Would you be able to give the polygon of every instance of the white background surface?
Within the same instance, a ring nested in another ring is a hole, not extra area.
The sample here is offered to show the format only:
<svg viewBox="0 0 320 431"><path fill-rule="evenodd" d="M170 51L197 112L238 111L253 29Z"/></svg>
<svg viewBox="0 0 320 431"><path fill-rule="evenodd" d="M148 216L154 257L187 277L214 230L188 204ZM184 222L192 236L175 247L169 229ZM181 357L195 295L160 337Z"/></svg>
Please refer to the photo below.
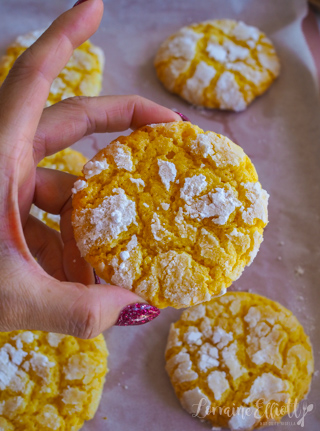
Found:
<svg viewBox="0 0 320 431"><path fill-rule="evenodd" d="M135 0L105 1L105 12L99 32L91 40L102 47L106 55L103 94L140 94L171 108L177 108L203 129L225 134L244 149L255 165L262 185L270 194L270 219L259 254L251 266L234 285L234 289L257 292L278 301L295 313L313 342L316 364L314 369L319 370L320 284L320 204L319 195L320 175L319 171L320 151L320 107L316 69L301 29L301 21L307 11L304 0L183 0ZM257 100L243 113L221 113L217 111L197 110L178 98L166 92L157 80L152 63L156 51L162 40L185 24L215 18L240 19L263 30L274 42L282 64L281 75L268 92ZM154 322L145 326L124 328L113 328L105 333L110 352L109 363L110 372L107 377L101 404L95 418L84 426L83 431L161 430L188 431L209 430L210 426L193 419L181 409L164 369L164 351L169 324L180 316L180 311L166 308ZM73 5L70 1L11 0L0 2L0 54L4 53L6 47L17 35L46 26L60 13ZM305 430L318 431L320 427L320 386L318 374L313 380L307 402L315 407L305 418ZM74 146L90 157L119 134L87 137ZM300 430L296 420L285 418L291 425L274 426L268 429ZM302 276L295 273L299 266L305 271Z"/></svg>

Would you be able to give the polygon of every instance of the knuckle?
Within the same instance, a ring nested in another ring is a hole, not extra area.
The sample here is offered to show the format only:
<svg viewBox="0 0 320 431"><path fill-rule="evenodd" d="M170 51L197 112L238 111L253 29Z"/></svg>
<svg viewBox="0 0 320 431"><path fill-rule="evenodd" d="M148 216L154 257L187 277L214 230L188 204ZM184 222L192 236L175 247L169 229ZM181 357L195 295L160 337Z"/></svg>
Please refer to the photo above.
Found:
<svg viewBox="0 0 320 431"><path fill-rule="evenodd" d="M59 102L59 106L63 106L64 105L68 108L72 108L72 109L81 111L85 109L86 109L87 106L92 97L84 96L74 96L65 99Z"/></svg>
<svg viewBox="0 0 320 431"><path fill-rule="evenodd" d="M79 105L85 104L88 98L88 96L72 96L74 97L67 98L60 102L62 104L64 103L77 105L81 104Z"/></svg>
<svg viewBox="0 0 320 431"><path fill-rule="evenodd" d="M135 94L131 95L130 97L133 104L139 104L143 102L144 98L142 96Z"/></svg>
<svg viewBox="0 0 320 431"><path fill-rule="evenodd" d="M44 78L43 69L45 63L38 58L37 59L33 45L20 55L16 61L10 72L13 79L22 78L27 78L33 80L36 76L40 76Z"/></svg>

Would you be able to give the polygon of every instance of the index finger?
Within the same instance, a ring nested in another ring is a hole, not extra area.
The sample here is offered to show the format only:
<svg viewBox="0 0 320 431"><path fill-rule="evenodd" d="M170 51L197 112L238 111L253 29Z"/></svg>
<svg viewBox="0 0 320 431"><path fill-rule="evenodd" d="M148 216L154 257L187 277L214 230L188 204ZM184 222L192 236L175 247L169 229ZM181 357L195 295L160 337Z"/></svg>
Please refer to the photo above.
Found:
<svg viewBox="0 0 320 431"><path fill-rule="evenodd" d="M14 137L14 141L32 141L53 81L65 66L72 54L73 50L89 38L97 29L100 23L103 11L103 4L101 0L90 0L60 15L37 41L18 58L5 81L0 89L0 118L2 119L1 132L5 144Z"/></svg>

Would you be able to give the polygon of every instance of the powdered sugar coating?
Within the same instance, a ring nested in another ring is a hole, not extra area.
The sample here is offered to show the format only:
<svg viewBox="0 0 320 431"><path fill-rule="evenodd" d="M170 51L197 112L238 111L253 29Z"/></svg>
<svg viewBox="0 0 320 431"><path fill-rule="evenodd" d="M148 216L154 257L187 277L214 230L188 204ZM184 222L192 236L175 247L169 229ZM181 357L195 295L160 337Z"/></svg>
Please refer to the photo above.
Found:
<svg viewBox="0 0 320 431"><path fill-rule="evenodd" d="M237 166L244 160L245 154L242 149L242 148L235 144L230 140L224 136L218 135L212 132L208 132L206 133L199 133L194 141L191 142L191 152L196 155L200 155L206 158L210 157L215 163L217 167L225 167L229 165Z"/></svg>
<svg viewBox="0 0 320 431"><path fill-rule="evenodd" d="M64 334L60 334L54 333L49 332L47 336L48 342L50 346L54 347L58 347L60 343L65 337L65 335Z"/></svg>
<svg viewBox="0 0 320 431"><path fill-rule="evenodd" d="M87 182L83 180L79 179L81 180L77 180L74 184L74 186L71 191L72 191L73 195L74 194L83 189L87 186Z"/></svg>
<svg viewBox="0 0 320 431"><path fill-rule="evenodd" d="M229 389L229 384L227 379L226 378L226 373L222 371L218 371L216 370L209 374L207 379L209 388L210 388L214 395L215 400L218 401L222 398L223 394Z"/></svg>
<svg viewBox="0 0 320 431"><path fill-rule="evenodd" d="M164 211L165 211L169 210L170 206L168 203L160 203L161 206Z"/></svg>
<svg viewBox="0 0 320 431"><path fill-rule="evenodd" d="M224 71L221 75L216 83L214 93L215 97L218 101L219 105L221 109L229 110L233 110L237 112L241 111L245 109L247 105L240 89L239 85L236 80L234 74L228 71Z"/></svg>
<svg viewBox="0 0 320 431"><path fill-rule="evenodd" d="M243 21L239 21L235 26L232 31L232 33L235 37L236 39L242 41L246 41L248 44L248 41L252 41L257 42L257 41L260 37L260 31L255 27L246 25Z"/></svg>
<svg viewBox="0 0 320 431"><path fill-rule="evenodd" d="M86 163L83 168L83 172L86 179L92 178L94 176L99 174L103 171L108 169L109 165L106 160L96 160L94 161L90 161Z"/></svg>
<svg viewBox="0 0 320 431"><path fill-rule="evenodd" d="M242 211L242 217L246 224L253 224L255 219L258 219L267 224L268 218L267 207L268 203L269 195L266 191L262 189L261 184L257 182L255 183L249 183L251 182L243 184L245 194L250 203L249 207L245 210Z"/></svg>
<svg viewBox="0 0 320 431"><path fill-rule="evenodd" d="M210 40L209 39L206 49L208 53L210 58L223 63L228 62L234 62L238 60L245 60L249 56L250 52L248 49L236 44L229 40L227 40L221 45L217 42L215 38L214 38Z"/></svg>
<svg viewBox="0 0 320 431"><path fill-rule="evenodd" d="M192 414L196 414L198 409L197 406L200 406L199 410L199 414L203 417L205 416L207 411L208 407L210 408L210 402L208 397L197 387L193 389L185 392L184 392L181 399L181 403L184 409L188 412Z"/></svg>
<svg viewBox="0 0 320 431"><path fill-rule="evenodd" d="M101 204L95 208L84 210L75 221L75 224L81 226L88 219L91 226L86 235L78 242L78 246L83 256L85 256L97 240L111 241L117 238L119 234L127 230L130 225L136 220L136 212L135 203L127 197L123 189L117 189L114 195L110 196L103 200Z"/></svg>
<svg viewBox="0 0 320 431"><path fill-rule="evenodd" d="M181 94L183 98L184 98L191 103L198 104L202 104L204 98L203 93L206 87L208 87L211 81L216 74L216 70L214 68L203 61L201 61L197 66L193 76L189 78L186 82Z"/></svg>
<svg viewBox="0 0 320 431"><path fill-rule="evenodd" d="M259 413L259 410L254 407L239 407L235 415L229 420L228 425L232 431L243 431L252 428L261 417Z"/></svg>
<svg viewBox="0 0 320 431"><path fill-rule="evenodd" d="M131 176L130 181L133 183L137 185L138 188L140 186L145 187L145 182L140 178L132 178Z"/></svg>
<svg viewBox="0 0 320 431"><path fill-rule="evenodd" d="M165 239L166 237L170 236L170 232L165 229L161 224L160 218L159 217L157 213L154 213L151 222L151 231L155 240L157 241L161 241Z"/></svg>
<svg viewBox="0 0 320 431"><path fill-rule="evenodd" d="M216 188L214 192L211 192L194 201L189 203L185 206L185 210L186 214L192 218L201 219L210 218L213 223L220 225L224 225L228 221L229 217L234 211L237 207L241 206L241 202L237 199L235 193L231 190L227 190L220 188Z"/></svg>
<svg viewBox="0 0 320 431"><path fill-rule="evenodd" d="M254 402L259 399L263 399L264 403L266 404L271 401L281 402L286 402L289 397L289 393L290 385L289 381L281 379L271 373L264 373L256 379L250 389L250 393L248 397L242 401L246 403Z"/></svg>
<svg viewBox="0 0 320 431"><path fill-rule="evenodd" d="M111 260L111 264L114 272L113 276L111 278L111 282L116 285L124 287L128 289L132 288L132 284L135 278L138 277L141 271L139 271L139 267L142 258L136 235L133 235L127 245L125 250L119 255L120 259L116 256Z"/></svg>
<svg viewBox="0 0 320 431"><path fill-rule="evenodd" d="M188 204L192 203L194 197L199 195L202 191L206 189L207 185L206 178L203 174L199 174L201 175L186 178L184 184L184 185L181 190L180 193L181 198Z"/></svg>
<svg viewBox="0 0 320 431"><path fill-rule="evenodd" d="M191 63L191 61L195 54L197 44L202 35L193 31L192 29L187 28L183 28L171 38L167 39L161 46L155 58L155 64L163 65L166 72L165 84L171 89L174 87L175 81L181 73L183 73L187 70ZM170 62L172 56L175 58Z"/></svg>
<svg viewBox="0 0 320 431"><path fill-rule="evenodd" d="M131 172L133 168L133 165L131 157L131 153L130 148L127 147L122 145L118 142L114 142L109 145L106 150L106 154L110 155L113 157L114 161L118 168L119 169L123 169L128 171Z"/></svg>
<svg viewBox="0 0 320 431"><path fill-rule="evenodd" d="M170 183L174 181L176 177L177 173L177 171L176 167L174 163L158 159L159 172L159 176L160 176L162 182L168 191L170 188Z"/></svg>

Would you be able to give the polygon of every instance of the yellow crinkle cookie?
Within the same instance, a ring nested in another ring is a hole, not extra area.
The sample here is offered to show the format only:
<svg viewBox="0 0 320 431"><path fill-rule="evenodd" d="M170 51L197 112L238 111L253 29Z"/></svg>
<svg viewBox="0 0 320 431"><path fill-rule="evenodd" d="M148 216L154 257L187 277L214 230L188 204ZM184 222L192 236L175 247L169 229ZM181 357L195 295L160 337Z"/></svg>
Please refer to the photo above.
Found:
<svg viewBox="0 0 320 431"><path fill-rule="evenodd" d="M36 331L14 331L0 334L0 429L4 431L33 431L37 430L74 431L79 430L85 421L93 417L98 407L100 400L107 370L107 357L108 353L103 335L89 340L84 340L65 335Z"/></svg>
<svg viewBox="0 0 320 431"><path fill-rule="evenodd" d="M187 26L183 28L163 42L155 58L155 67L160 80L168 90L179 95L190 103L210 108L216 108L225 110L242 111L256 97L264 93L278 75L280 70L279 60L271 42L261 31L244 23L231 20L213 20Z"/></svg>
<svg viewBox="0 0 320 431"><path fill-rule="evenodd" d="M70 148L68 148L61 151L50 156L44 158L38 165L38 167L43 167L53 169L55 169L79 176L81 173L83 166L87 161L87 158L81 153ZM60 216L58 215L50 214L40 209L33 205L31 209L31 214L36 217L50 227L58 231L60 230Z"/></svg>
<svg viewBox="0 0 320 431"><path fill-rule="evenodd" d="M84 95L85 96L95 96L99 95L102 85L102 75L104 63L104 55L102 50L88 40L79 47L75 49L68 63L59 75L53 82L46 106L49 106L62 100L69 97ZM7 53L0 60L0 85L2 84L17 58L41 36L44 30L38 30L18 37L14 43L7 48Z"/></svg>
<svg viewBox="0 0 320 431"><path fill-rule="evenodd" d="M125 137L120 137L100 152L84 166L83 175L75 184L73 191L73 223L76 240L82 255L96 270L97 274L108 282L132 290L155 306L162 308L169 306L177 308L190 306L207 300L231 284L253 260L257 253L262 239L263 229L267 222L267 209L268 193L261 188L254 166L241 148L225 137L211 132L205 132L187 121L146 126Z"/></svg>
<svg viewBox="0 0 320 431"><path fill-rule="evenodd" d="M280 420L282 416L293 411L308 392L314 367L312 349L310 342L297 318L287 309L276 302L257 294L233 292L185 311L177 322L171 326L166 351L166 368L176 393L182 405L187 411L220 427L228 427L232 430L249 430L263 425L267 422Z"/></svg>

